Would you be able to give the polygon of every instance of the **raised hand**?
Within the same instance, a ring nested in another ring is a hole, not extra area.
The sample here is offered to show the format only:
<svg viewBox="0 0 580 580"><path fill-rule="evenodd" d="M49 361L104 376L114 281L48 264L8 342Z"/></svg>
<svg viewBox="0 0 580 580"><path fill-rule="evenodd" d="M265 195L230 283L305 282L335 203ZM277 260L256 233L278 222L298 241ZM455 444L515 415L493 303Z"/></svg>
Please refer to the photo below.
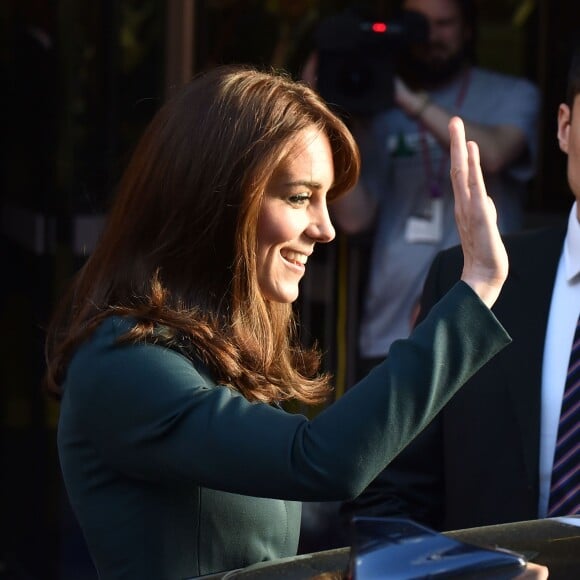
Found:
<svg viewBox="0 0 580 580"><path fill-rule="evenodd" d="M464 256L464 265L461 279L470 285L488 307L492 306L498 297L508 272L508 257L497 227L497 215L495 206L492 200L487 194L480 165L479 150L476 142L466 142L464 125L460 117L452 117L449 123L451 168L450 173L455 199L455 217Z"/></svg>

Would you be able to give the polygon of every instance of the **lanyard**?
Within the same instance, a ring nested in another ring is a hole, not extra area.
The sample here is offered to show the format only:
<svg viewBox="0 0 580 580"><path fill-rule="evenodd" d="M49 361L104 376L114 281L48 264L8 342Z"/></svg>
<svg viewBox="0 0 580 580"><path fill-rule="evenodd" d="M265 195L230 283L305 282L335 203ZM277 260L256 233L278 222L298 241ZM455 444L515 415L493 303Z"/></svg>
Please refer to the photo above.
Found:
<svg viewBox="0 0 580 580"><path fill-rule="evenodd" d="M438 198L442 197L441 183L448 160L449 156L449 150L441 158L435 175L434 173L432 163L430 148L427 139L425 127L423 123L419 121L421 146L423 163L428 185L430 198ZM471 69L467 68L463 74L454 105L455 114L460 111L466 97L471 80Z"/></svg>

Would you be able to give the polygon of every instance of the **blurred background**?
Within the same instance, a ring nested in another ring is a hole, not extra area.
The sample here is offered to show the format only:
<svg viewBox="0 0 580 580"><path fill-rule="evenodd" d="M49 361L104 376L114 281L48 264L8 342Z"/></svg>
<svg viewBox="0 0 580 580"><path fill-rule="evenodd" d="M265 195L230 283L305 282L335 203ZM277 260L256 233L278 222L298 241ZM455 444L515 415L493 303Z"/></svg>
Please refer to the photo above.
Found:
<svg viewBox="0 0 580 580"><path fill-rule="evenodd" d="M45 396L41 387L44 330L50 311L61 290L94 247L115 184L137 138L166 95L197 72L221 62L247 62L284 68L296 77L313 43L312 33L320 19L347 6L348 2L321 0L263 0L1 0L0 5L0 140L0 251L2 270L0 289L0 579L84 580L96 578L62 488L55 447L58 404ZM577 0L479 0L478 64L529 78L538 85L543 94L540 165L528 194L526 227L540 226L567 213L571 199L565 179L564 160L556 141L556 109L564 94L570 40L580 12ZM325 366L336 375L336 397L349 385L356 308L349 295L349 279L363 275L351 266L357 262L346 242L339 236L336 242L320 250L303 283L300 304L305 340L317 339L325 351ZM380 18L388 18L392 7L385 1L368 3Z"/></svg>

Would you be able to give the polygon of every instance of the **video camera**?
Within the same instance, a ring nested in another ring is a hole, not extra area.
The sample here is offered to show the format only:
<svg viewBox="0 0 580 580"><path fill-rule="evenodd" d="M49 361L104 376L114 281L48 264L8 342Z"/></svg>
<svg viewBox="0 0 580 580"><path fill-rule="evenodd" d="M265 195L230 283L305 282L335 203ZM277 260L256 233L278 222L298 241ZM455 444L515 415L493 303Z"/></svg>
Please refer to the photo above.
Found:
<svg viewBox="0 0 580 580"><path fill-rule="evenodd" d="M318 71L317 88L322 97L340 113L354 114L362 116L375 114L392 106L395 69L395 54L402 48L411 44L424 42L428 39L429 23L422 14L412 11L401 11L398 17L389 22L367 19L348 10L327 18L320 23L316 36L318 55Z"/></svg>

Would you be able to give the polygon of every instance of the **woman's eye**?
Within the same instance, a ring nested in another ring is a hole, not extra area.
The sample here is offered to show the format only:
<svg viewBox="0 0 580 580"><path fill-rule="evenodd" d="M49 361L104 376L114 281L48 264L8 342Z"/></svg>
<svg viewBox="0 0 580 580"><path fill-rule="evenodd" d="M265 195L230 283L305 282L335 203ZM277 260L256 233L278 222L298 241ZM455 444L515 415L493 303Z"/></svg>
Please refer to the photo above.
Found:
<svg viewBox="0 0 580 580"><path fill-rule="evenodd" d="M306 202L310 198L309 194L303 193L305 194L300 194L292 195L288 198L290 203L294 204L295 205L301 205Z"/></svg>

